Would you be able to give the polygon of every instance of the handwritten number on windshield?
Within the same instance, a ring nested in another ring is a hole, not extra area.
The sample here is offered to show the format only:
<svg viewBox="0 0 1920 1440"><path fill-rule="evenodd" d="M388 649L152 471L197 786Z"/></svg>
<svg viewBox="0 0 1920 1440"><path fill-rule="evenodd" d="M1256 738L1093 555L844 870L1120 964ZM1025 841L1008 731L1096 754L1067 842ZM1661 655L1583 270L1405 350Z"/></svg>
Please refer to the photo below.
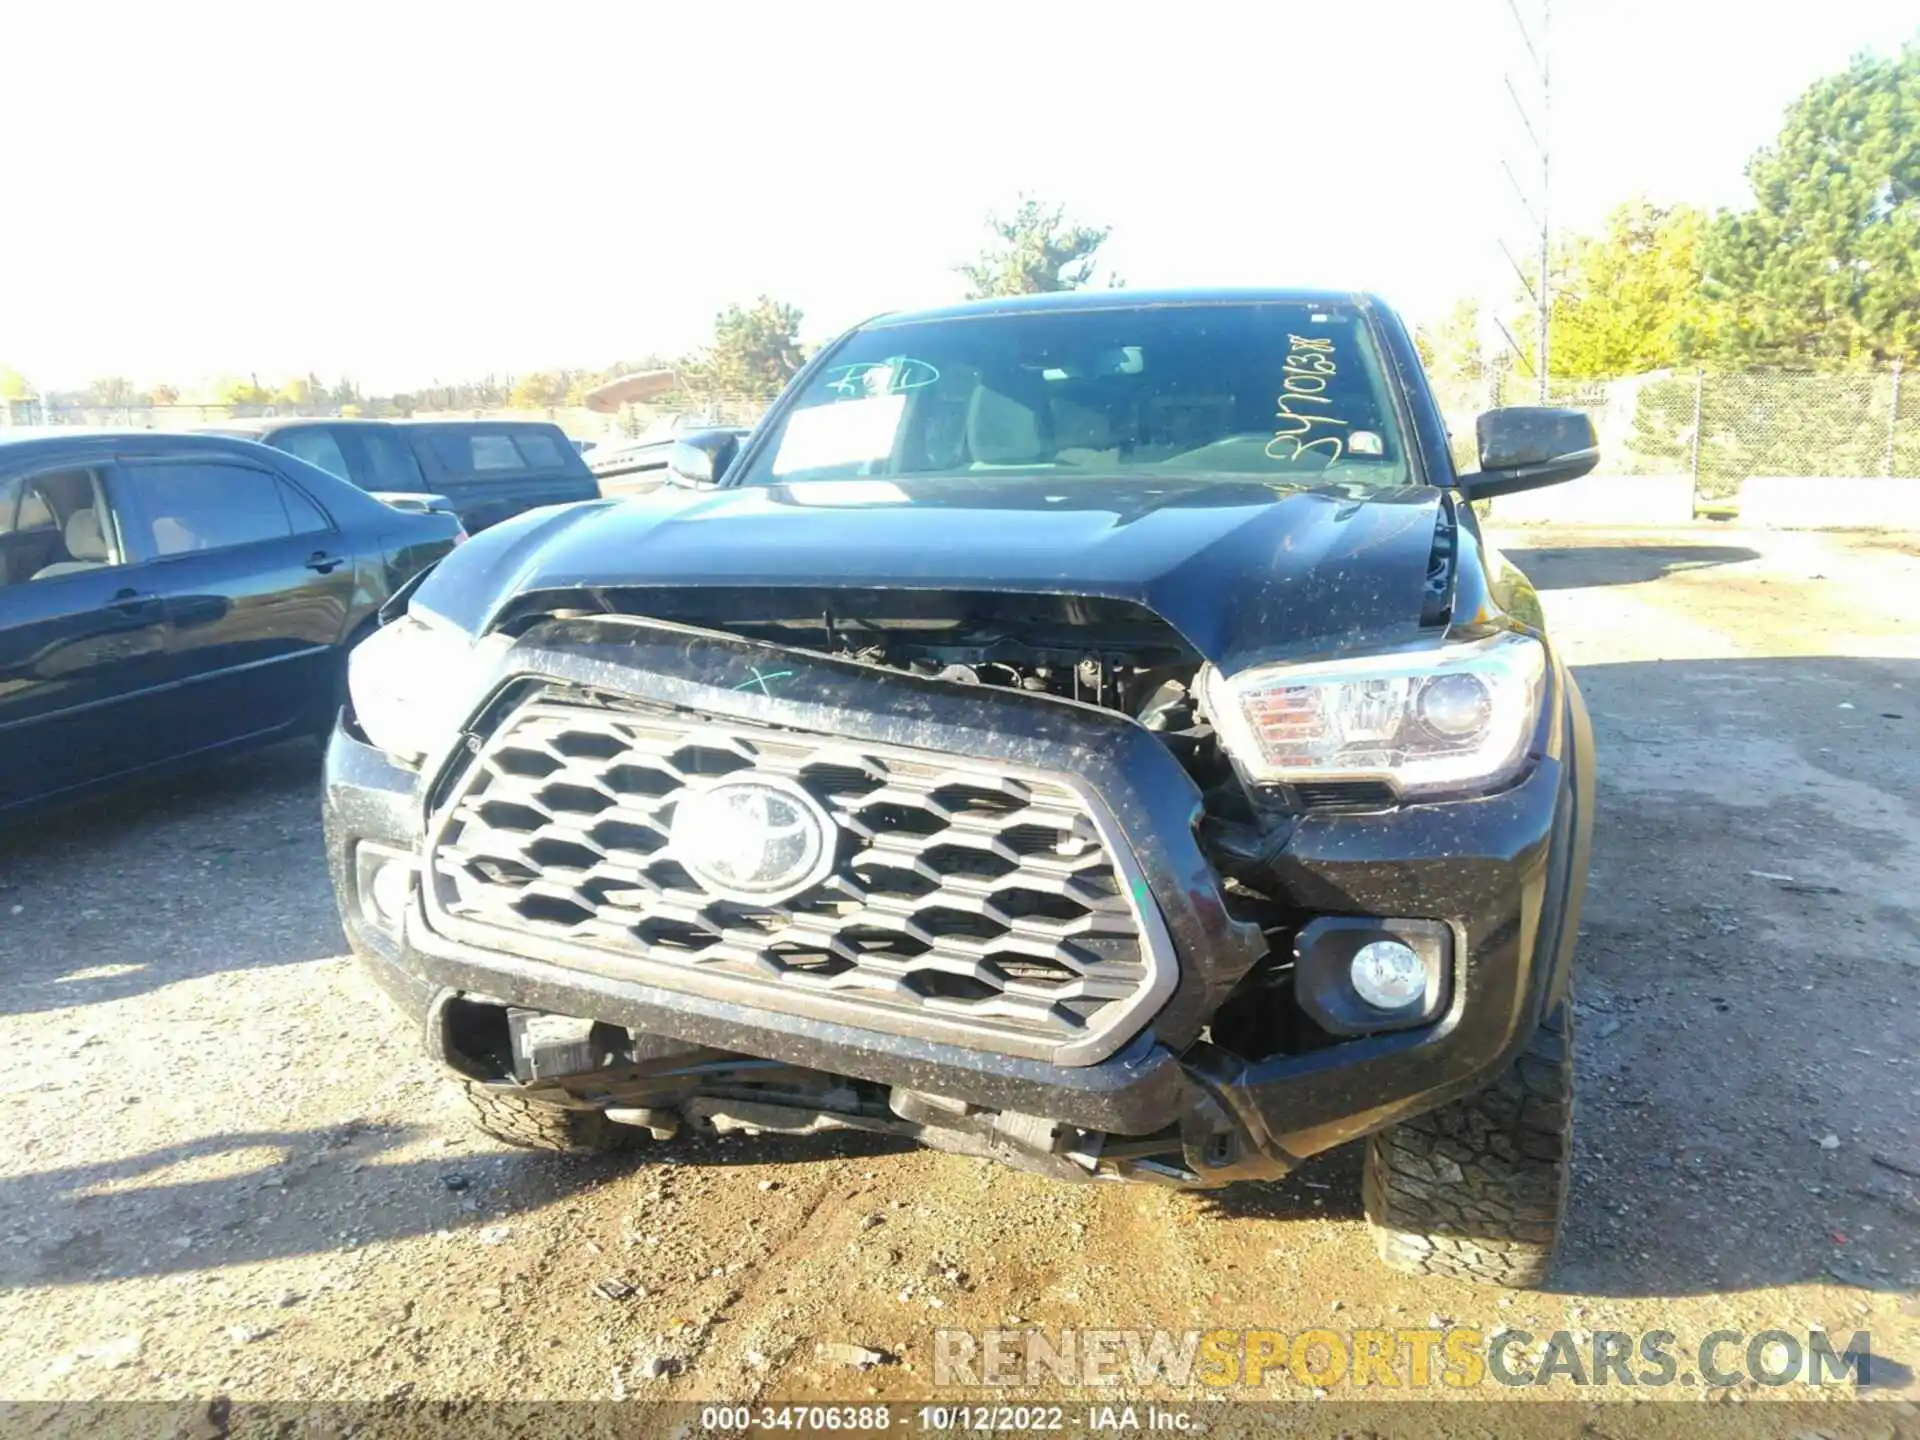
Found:
<svg viewBox="0 0 1920 1440"><path fill-rule="evenodd" d="M1273 440L1264 448L1270 459L1294 461L1310 450L1325 449L1330 463L1339 459L1345 449L1343 438L1333 434L1313 435L1314 425L1346 428L1351 423L1315 409L1298 407L1325 407L1332 404L1324 392L1337 372L1331 337L1305 337L1289 334L1289 352L1283 366L1282 392L1277 398L1276 420L1280 423Z"/></svg>

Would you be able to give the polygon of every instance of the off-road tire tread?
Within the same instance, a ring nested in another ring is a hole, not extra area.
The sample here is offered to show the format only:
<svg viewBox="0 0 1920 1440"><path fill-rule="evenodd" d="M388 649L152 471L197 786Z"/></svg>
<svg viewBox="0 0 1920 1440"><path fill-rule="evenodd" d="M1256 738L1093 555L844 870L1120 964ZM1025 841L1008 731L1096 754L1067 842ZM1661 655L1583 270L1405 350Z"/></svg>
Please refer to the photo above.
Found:
<svg viewBox="0 0 1920 1440"><path fill-rule="evenodd" d="M1536 1289L1545 1282L1563 1224L1569 1189L1573 1108L1573 1033L1570 1011L1564 1002L1542 1021L1527 1049L1485 1090L1377 1133L1370 1139L1363 1181L1364 1205L1382 1261L1397 1271L1517 1288Z"/></svg>
<svg viewBox="0 0 1920 1440"><path fill-rule="evenodd" d="M645 1132L611 1121L601 1111L572 1109L469 1081L463 1088L476 1125L487 1134L517 1147L576 1154L610 1153L634 1148L647 1138Z"/></svg>

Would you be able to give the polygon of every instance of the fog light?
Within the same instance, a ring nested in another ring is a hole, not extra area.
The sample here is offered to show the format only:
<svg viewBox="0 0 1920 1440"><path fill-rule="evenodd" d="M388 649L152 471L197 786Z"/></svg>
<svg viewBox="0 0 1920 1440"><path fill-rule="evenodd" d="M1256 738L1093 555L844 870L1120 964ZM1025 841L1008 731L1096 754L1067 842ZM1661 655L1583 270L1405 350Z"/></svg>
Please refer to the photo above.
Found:
<svg viewBox="0 0 1920 1440"><path fill-rule="evenodd" d="M1411 947L1396 940L1380 940L1363 945L1354 953L1350 966L1350 979L1356 993L1368 1004L1382 1011L1399 1011L1424 1000L1428 979L1427 968Z"/></svg>
<svg viewBox="0 0 1920 1440"><path fill-rule="evenodd" d="M355 858L356 885L361 913L368 923L396 935L403 930L416 868L413 856L406 852L364 842L357 847Z"/></svg>
<svg viewBox="0 0 1920 1440"><path fill-rule="evenodd" d="M1422 918L1324 916L1305 923L1294 937L1294 992L1305 1013L1332 1035L1348 1036L1412 1028L1433 1023L1443 1015L1449 1002L1453 967L1453 931L1447 923Z"/></svg>
<svg viewBox="0 0 1920 1440"><path fill-rule="evenodd" d="M373 903L380 918L391 927L398 928L405 914L410 892L411 874L407 865L389 861L379 866L374 875L371 888Z"/></svg>

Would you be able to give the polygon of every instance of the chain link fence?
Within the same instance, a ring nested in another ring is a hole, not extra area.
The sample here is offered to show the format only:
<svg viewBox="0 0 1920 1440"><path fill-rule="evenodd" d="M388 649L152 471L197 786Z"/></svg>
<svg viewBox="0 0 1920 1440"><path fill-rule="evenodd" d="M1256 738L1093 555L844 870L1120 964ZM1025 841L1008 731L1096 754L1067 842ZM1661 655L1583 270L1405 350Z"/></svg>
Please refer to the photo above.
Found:
<svg viewBox="0 0 1920 1440"><path fill-rule="evenodd" d="M1839 373L1670 371L1610 380L1550 381L1549 402L1584 409L1594 417L1606 472L1633 475L1689 475L1699 498L1710 501L1730 497L1752 476L1920 478L1920 377L1905 375L1898 363L1878 371ZM1474 465L1474 418L1480 411L1500 405L1536 403L1537 387L1533 378L1491 367L1484 371L1435 378L1435 389L1449 426L1457 465Z"/></svg>

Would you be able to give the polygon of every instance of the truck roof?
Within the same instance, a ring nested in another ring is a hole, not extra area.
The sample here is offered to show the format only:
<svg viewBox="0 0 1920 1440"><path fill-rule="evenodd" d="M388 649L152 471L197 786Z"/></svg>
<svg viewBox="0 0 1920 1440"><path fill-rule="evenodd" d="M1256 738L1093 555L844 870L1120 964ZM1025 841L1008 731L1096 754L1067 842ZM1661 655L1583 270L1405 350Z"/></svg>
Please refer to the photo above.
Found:
<svg viewBox="0 0 1920 1440"><path fill-rule="evenodd" d="M1252 287L1248 288L1130 289L1089 289L993 298L916 311L884 313L869 320L863 328L994 315L1077 310L1122 310L1163 307L1265 304L1323 304L1331 306L1384 308L1382 301L1368 293L1333 289Z"/></svg>

